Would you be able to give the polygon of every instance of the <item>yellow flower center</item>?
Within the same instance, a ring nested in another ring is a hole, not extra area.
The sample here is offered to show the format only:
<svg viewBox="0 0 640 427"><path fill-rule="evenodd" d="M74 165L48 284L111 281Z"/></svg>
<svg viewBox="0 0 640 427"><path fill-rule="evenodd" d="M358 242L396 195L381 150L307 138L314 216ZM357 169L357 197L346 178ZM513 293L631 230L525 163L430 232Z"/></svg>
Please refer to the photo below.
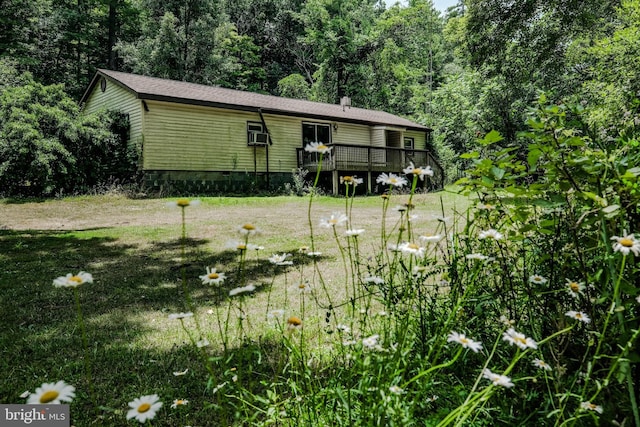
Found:
<svg viewBox="0 0 640 427"><path fill-rule="evenodd" d="M321 144L316 147L319 150L325 150L329 147L325 146L327 145Z"/></svg>
<svg viewBox="0 0 640 427"><path fill-rule="evenodd" d="M592 410L596 410L595 409L597 405L593 404L594 403L590 403L587 405L588 409Z"/></svg>
<svg viewBox="0 0 640 427"><path fill-rule="evenodd" d="M582 317L583 317L581 313L576 313L575 316L576 319L582 319Z"/></svg>
<svg viewBox="0 0 640 427"><path fill-rule="evenodd" d="M176 203L178 207L186 207L190 205L190 203L189 199L178 199Z"/></svg>
<svg viewBox="0 0 640 427"><path fill-rule="evenodd" d="M353 181L353 177L351 176L344 176L343 178L343 182L349 183Z"/></svg>
<svg viewBox="0 0 640 427"><path fill-rule="evenodd" d="M239 244L237 247L238 250L246 250L246 245L244 244Z"/></svg>
<svg viewBox="0 0 640 427"><path fill-rule="evenodd" d="M142 403L137 409L139 413L144 413L151 409L151 405L148 403Z"/></svg>
<svg viewBox="0 0 640 427"><path fill-rule="evenodd" d="M299 318L295 316L292 316L288 318L287 323L292 326L299 326L302 324L302 320Z"/></svg>
<svg viewBox="0 0 640 427"><path fill-rule="evenodd" d="M83 282L82 278L78 276L73 276L69 278L69 281L76 282L74 283L81 284Z"/></svg>
<svg viewBox="0 0 640 427"><path fill-rule="evenodd" d="M578 283L574 282L570 282L569 285L570 290L576 293L580 291L580 287Z"/></svg>
<svg viewBox="0 0 640 427"><path fill-rule="evenodd" d="M219 274L215 273L210 273L208 276L209 279L217 279L219 278Z"/></svg>
<svg viewBox="0 0 640 427"><path fill-rule="evenodd" d="M526 345L526 343L527 343L525 338L519 337L515 337L514 340L515 341L522 344Z"/></svg>
<svg viewBox="0 0 640 427"><path fill-rule="evenodd" d="M418 168L414 169L413 168L412 173L415 175L417 175L421 174L422 170Z"/></svg>
<svg viewBox="0 0 640 427"><path fill-rule="evenodd" d="M628 238L624 237L626 238L621 238L618 243L625 247L631 247L634 245L634 241L632 239Z"/></svg>
<svg viewBox="0 0 640 427"><path fill-rule="evenodd" d="M460 343L463 344L468 344L470 342L469 339L465 338L466 337L461 337L460 339Z"/></svg>
<svg viewBox="0 0 640 427"><path fill-rule="evenodd" d="M304 283L300 283L298 286L299 289L304 289L306 288L306 284Z"/></svg>
<svg viewBox="0 0 640 427"><path fill-rule="evenodd" d="M252 231L256 229L257 228L253 225L249 223L242 225L242 228L248 231Z"/></svg>
<svg viewBox="0 0 640 427"><path fill-rule="evenodd" d="M40 397L40 402L41 404L45 404L49 403L53 401L59 396L59 392L54 390L50 390L46 392Z"/></svg>
<svg viewBox="0 0 640 427"><path fill-rule="evenodd" d="M413 250L419 250L419 246L414 243L410 243L406 246L409 246L407 247Z"/></svg>
<svg viewBox="0 0 640 427"><path fill-rule="evenodd" d="M185 403L185 401L181 399L177 399L175 402L176 405L184 405Z"/></svg>

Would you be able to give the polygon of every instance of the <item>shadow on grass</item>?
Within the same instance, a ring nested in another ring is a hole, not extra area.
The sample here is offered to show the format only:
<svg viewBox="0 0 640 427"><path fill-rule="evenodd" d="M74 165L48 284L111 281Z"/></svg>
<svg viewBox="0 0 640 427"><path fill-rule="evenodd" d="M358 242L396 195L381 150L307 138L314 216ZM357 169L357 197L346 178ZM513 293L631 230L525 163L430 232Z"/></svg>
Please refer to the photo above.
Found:
<svg viewBox="0 0 640 427"><path fill-rule="evenodd" d="M196 306L215 303L222 304L228 297L228 289L240 285L237 271L238 253L230 251L212 254L203 248L209 241L189 239L186 243L186 263L182 263L182 244L180 240L152 243L143 247L124 244L114 237L81 237L83 233L55 231L22 231L0 230L0 292L1 298L0 339L3 343L0 364L0 403L25 403L20 396L25 390L33 391L43 383L63 380L77 387L77 396L71 406L73 425L124 425L128 402L142 395L158 393L164 402L161 425L229 425L234 417L233 407L221 408L212 392L215 385L225 383L228 389L241 387L258 395L281 371L291 354L282 343L282 337L249 342L224 354L211 355L215 377L206 389L209 378L199 350L191 345L187 335L176 326L167 331L167 342L176 342L169 348L154 345L149 336L159 333L152 323L160 316L166 319L166 313L185 311L180 285L184 273L191 291L201 290ZM77 288L87 331L93 379L98 410L92 404L84 371L82 338L78 325L73 290L53 287L53 278L78 271L91 272L95 283ZM276 269L267 259L249 259L244 267L247 281L270 280ZM221 292L212 292L210 286L202 284L197 276L205 274L205 266L224 266L229 278ZM189 399L189 407L169 409L172 399ZM312 262L308 257L296 256L296 263ZM232 379L236 374L240 378L237 386ZM186 375L172 375L187 369ZM269 287L261 286L257 291L265 291Z"/></svg>

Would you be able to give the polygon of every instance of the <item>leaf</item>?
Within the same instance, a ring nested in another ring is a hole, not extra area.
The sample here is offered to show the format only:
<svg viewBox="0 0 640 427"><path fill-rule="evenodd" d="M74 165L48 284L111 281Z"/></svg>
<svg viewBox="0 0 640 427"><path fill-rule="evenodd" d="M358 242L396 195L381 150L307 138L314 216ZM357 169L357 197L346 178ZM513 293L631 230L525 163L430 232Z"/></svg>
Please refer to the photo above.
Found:
<svg viewBox="0 0 640 427"><path fill-rule="evenodd" d="M479 153L476 151L471 152L462 154L461 153L460 158L465 159L474 159L479 157Z"/></svg>
<svg viewBox="0 0 640 427"><path fill-rule="evenodd" d="M506 171L504 169L494 166L491 169L492 172L496 180L501 180L503 177Z"/></svg>
<svg viewBox="0 0 640 427"><path fill-rule="evenodd" d="M498 142L502 141L503 139L502 135L497 131L493 130L486 134L484 138L479 141L479 143L485 147Z"/></svg>
<svg viewBox="0 0 640 427"><path fill-rule="evenodd" d="M536 148L529 151L527 159L527 161L531 169L531 171L535 171L537 168L537 164L539 159L542 155L543 154L542 150Z"/></svg>
<svg viewBox="0 0 640 427"><path fill-rule="evenodd" d="M610 214L615 212L620 209L620 206L615 204L614 205L610 205L603 208L602 211L602 212L606 214Z"/></svg>

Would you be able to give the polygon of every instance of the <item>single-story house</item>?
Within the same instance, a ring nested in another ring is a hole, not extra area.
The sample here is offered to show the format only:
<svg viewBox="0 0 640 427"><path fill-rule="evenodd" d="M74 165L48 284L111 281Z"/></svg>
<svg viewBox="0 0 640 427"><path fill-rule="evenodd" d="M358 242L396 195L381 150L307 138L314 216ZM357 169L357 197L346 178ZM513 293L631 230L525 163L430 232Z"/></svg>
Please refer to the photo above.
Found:
<svg viewBox="0 0 640 427"><path fill-rule="evenodd" d="M355 175L363 179L367 192L381 191L376 182L377 175L383 172L401 173L410 161L417 166L431 166L436 173L427 185L431 189L441 189L444 179L441 167L426 148L431 135L431 128L385 112L351 107L348 98L338 105L286 98L101 69L96 73L81 100L83 111L90 113L101 109L116 110L128 115L130 125L129 142L141 148L141 167L146 185L156 190L183 191L206 193L250 191L254 189L275 189L293 180L293 175L300 167L310 172L307 178L312 178L321 166L321 180L335 195L340 191L339 176ZM319 166L319 153L309 153L303 149L309 142L320 142L333 148Z"/></svg>

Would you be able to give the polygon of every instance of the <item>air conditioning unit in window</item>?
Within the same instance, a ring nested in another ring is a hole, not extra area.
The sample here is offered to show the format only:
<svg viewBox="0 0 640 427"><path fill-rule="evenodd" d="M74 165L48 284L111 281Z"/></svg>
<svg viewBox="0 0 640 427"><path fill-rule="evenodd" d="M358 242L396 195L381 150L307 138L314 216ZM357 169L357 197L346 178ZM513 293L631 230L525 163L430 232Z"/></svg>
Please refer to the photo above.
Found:
<svg viewBox="0 0 640 427"><path fill-rule="evenodd" d="M248 134L248 145L252 146L255 145L267 145L269 140L269 136L267 133L261 132L250 131Z"/></svg>

